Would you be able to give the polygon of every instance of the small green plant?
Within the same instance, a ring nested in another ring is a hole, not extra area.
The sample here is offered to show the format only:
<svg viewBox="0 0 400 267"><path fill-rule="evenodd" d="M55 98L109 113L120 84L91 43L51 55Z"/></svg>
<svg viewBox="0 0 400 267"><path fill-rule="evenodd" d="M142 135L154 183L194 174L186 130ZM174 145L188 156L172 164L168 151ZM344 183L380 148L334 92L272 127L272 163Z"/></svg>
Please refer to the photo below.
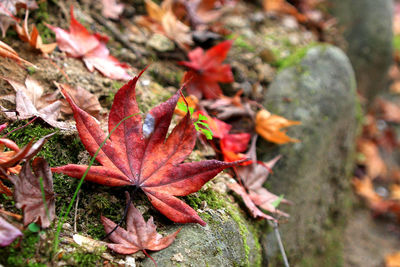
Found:
<svg viewBox="0 0 400 267"><path fill-rule="evenodd" d="M271 205L275 208L277 208L283 199L284 197L284 195L280 195L278 199L277 199L272 202L271 201Z"/></svg>
<svg viewBox="0 0 400 267"><path fill-rule="evenodd" d="M205 135L205 136L208 140L212 140L213 136L213 134L209 126L205 121L209 120L208 119L208 118L200 113L199 112L198 118L194 123L195 129L199 132ZM187 105L186 104L182 102L178 102L177 104L177 108L182 111L184 112L188 112L189 109L189 111L191 116L193 116L194 110L192 107L187 107Z"/></svg>

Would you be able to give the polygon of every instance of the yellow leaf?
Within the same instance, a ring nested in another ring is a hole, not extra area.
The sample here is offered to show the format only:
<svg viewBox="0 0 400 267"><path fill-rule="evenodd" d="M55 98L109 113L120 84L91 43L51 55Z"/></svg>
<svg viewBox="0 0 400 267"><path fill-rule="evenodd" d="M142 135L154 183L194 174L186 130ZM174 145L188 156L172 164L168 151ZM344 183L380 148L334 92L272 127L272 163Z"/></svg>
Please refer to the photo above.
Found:
<svg viewBox="0 0 400 267"><path fill-rule="evenodd" d="M256 118L256 132L260 135L265 139L271 142L279 144L284 144L290 142L300 142L300 140L291 138L292 137L287 136L285 130L280 129L294 125L298 125L302 123L298 121L292 121L280 116L272 114L266 110L262 110L257 113Z"/></svg>
<svg viewBox="0 0 400 267"><path fill-rule="evenodd" d="M388 267L400 267L400 252L394 252L396 253L389 254L385 256L385 266Z"/></svg>

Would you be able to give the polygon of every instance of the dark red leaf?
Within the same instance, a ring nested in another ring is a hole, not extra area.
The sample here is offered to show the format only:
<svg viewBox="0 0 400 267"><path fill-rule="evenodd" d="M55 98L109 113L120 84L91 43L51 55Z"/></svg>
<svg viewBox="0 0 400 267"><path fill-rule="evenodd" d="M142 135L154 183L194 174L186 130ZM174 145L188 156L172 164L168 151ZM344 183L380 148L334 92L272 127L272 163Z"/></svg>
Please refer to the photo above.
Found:
<svg viewBox="0 0 400 267"><path fill-rule="evenodd" d="M140 115L136 115L124 121L114 132L101 150L96 159L102 166L91 167L86 180L110 186L130 185L142 189L154 206L162 213L173 221L183 223L195 222L205 226L205 223L193 209L175 196L184 196L197 191L208 181L225 168L236 165L238 162L230 163L213 160L189 163L181 163L193 150L196 139L196 131L189 113L182 119L167 138L167 133L176 104L180 95L179 91L167 101L154 108L147 114L143 123ZM64 90L63 92L73 111L81 141L92 156L106 137L94 118L78 107ZM117 92L109 115L109 131L115 127L120 121L130 115L139 113L135 92L135 87L139 77L136 77ZM52 168L52 172L63 173L76 178L81 178L87 166L69 164L65 166Z"/></svg>

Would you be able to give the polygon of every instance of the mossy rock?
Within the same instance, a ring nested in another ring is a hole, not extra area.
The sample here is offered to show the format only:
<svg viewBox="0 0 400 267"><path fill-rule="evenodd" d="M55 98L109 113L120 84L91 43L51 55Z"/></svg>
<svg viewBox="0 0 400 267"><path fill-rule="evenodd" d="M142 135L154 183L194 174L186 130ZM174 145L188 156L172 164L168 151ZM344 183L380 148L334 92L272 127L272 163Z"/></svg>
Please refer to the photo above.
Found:
<svg viewBox="0 0 400 267"><path fill-rule="evenodd" d="M246 214L241 211L229 198L210 189L199 191L200 195L192 197L189 203L198 202L207 202L207 208L197 210L202 218L208 223L205 227L195 224L175 225L168 227L167 232L171 233L179 228L182 228L174 242L171 246L161 251L150 254L155 260L159 266L248 266L261 266L262 258L261 247L258 241L259 237L253 223L246 219ZM154 266L153 262L149 259L145 259L140 266ZM221 205L218 209L215 203Z"/></svg>
<svg viewBox="0 0 400 267"><path fill-rule="evenodd" d="M295 204L285 210L291 215L287 224L282 224L280 228L290 261L296 266L335 266L341 259L341 228L349 207L350 176L354 160L355 137L358 125L357 114L359 110L356 98L355 77L349 60L341 50L332 46L325 45L313 47L307 50L300 62L281 71L269 88L265 97L264 106L271 112L289 119L301 121L301 125L291 127L288 131L289 136L300 139L300 143L277 146L262 140L260 141L259 152L264 162L281 153L282 158L274 168L274 172L268 180L268 186L275 194L282 194ZM264 242L267 248L272 266L278 266L275 260L279 252L272 234Z"/></svg>
<svg viewBox="0 0 400 267"><path fill-rule="evenodd" d="M338 18L339 25L344 31L344 36L348 44L347 52L355 71L359 90L367 99L371 103L374 97L380 92L386 90L388 78L387 74L393 60L393 32L392 30L393 0L383 0L379 1L373 0L329 0L329 6L333 15Z"/></svg>

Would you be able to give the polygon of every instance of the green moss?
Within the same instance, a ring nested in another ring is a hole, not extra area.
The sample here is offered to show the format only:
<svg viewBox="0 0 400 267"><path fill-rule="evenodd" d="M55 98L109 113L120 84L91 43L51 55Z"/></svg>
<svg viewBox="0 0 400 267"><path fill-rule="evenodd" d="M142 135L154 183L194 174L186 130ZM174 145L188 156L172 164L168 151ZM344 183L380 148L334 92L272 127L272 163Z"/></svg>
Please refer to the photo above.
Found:
<svg viewBox="0 0 400 267"><path fill-rule="evenodd" d="M85 149L76 135L65 135L57 131L53 128L45 127L47 126L35 122L28 125L25 128L17 130L9 135L8 138L16 142L21 147L22 147L32 140L37 140L42 137L51 133L56 132L56 134L49 138L38 154L40 156L44 158L48 161L50 166L58 166L70 163L77 163L79 153ZM24 120L25 121L19 121L12 123L7 129L7 133L21 126L25 125L28 121Z"/></svg>
<svg viewBox="0 0 400 267"><path fill-rule="evenodd" d="M237 36L234 34L232 34L227 37L229 39L234 39L234 46L235 46L250 52L255 52L255 50L256 50L254 46L247 42L243 36ZM236 40L235 38L236 36Z"/></svg>
<svg viewBox="0 0 400 267"><path fill-rule="evenodd" d="M63 255L63 260L73 263L76 266L102 266L103 261L101 255L106 249L107 248L103 246L101 247L95 248L94 252L90 252L86 251L83 247L79 246L76 246L76 250L72 253Z"/></svg>
<svg viewBox="0 0 400 267"><path fill-rule="evenodd" d="M28 125L24 128L17 130L9 135L8 138L16 142L21 148L32 140L37 140L42 137L51 133L56 132L56 134L49 138L37 155L46 159L51 167L56 166L60 166L72 163L78 163L78 156L80 152L84 150L84 148L78 137L74 134L65 135L60 132L58 132L53 128L46 127L45 125L35 121L34 123ZM77 180L72 181L66 175L58 174L54 174L54 190L57 195L57 211L59 211L62 206L62 204L69 200L65 197L71 196L75 189L76 188ZM11 124L7 128L7 132L11 132L13 130L26 124L27 120L22 121L18 121Z"/></svg>
<svg viewBox="0 0 400 267"><path fill-rule="evenodd" d="M395 52L400 53L400 35L395 35L393 39L393 45Z"/></svg>
<svg viewBox="0 0 400 267"><path fill-rule="evenodd" d="M184 197L185 201L193 208L196 210L200 208L203 201L205 201L206 202L208 207L214 210L226 207L227 203L225 197L211 189L212 188L208 188L206 189L202 189L199 191L193 194L187 195L189 196Z"/></svg>
<svg viewBox="0 0 400 267"><path fill-rule="evenodd" d="M113 81L112 86L113 89L117 91L118 90L125 84L122 82L117 81Z"/></svg>
<svg viewBox="0 0 400 267"><path fill-rule="evenodd" d="M39 8L35 11L33 17L36 23L35 24L38 30L40 35L44 42L48 42L52 40L54 40L55 36L54 32L49 29L45 24L50 22L49 21L48 5L47 1L40 1L42 2L38 3Z"/></svg>
<svg viewBox="0 0 400 267"><path fill-rule="evenodd" d="M243 219L237 210L231 206L226 209L228 213L231 217L236 223L238 225L241 237L242 237L245 255L244 254L245 257L242 263L241 262L241 266L250 266L250 262L249 258L250 252L250 247L248 246L247 237L249 235L249 231L246 226L243 222Z"/></svg>
<svg viewBox="0 0 400 267"><path fill-rule="evenodd" d="M19 239L15 240L12 244L4 248L0 248L0 263L6 266L28 266L33 267L46 266L45 262L38 262L38 260L45 261L49 260L47 258L41 257L37 259L35 257L38 253L38 243L40 238L38 233L33 233L28 230L26 230L23 237L20 242Z"/></svg>
<svg viewBox="0 0 400 267"><path fill-rule="evenodd" d="M310 47L310 45L308 46L299 48L293 53L287 57L282 59L278 60L277 64L278 68L278 71L280 71L286 68L297 64L300 63L301 59L305 56L307 52Z"/></svg>

